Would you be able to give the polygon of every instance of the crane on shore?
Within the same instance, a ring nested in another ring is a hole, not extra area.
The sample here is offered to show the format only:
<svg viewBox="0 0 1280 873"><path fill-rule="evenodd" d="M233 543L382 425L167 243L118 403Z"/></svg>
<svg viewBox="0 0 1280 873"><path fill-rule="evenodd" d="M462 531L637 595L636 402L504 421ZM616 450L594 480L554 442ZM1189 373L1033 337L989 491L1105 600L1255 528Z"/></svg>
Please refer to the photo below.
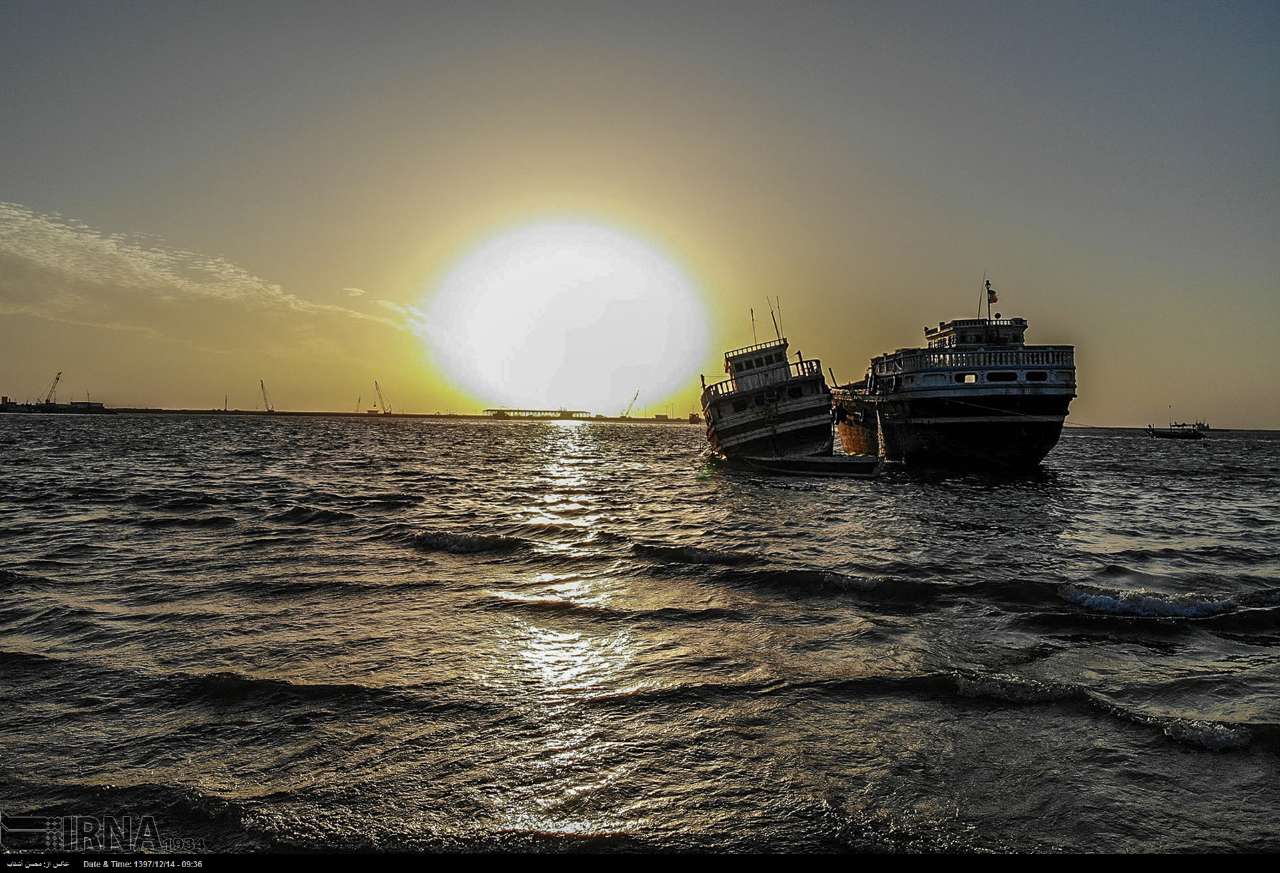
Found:
<svg viewBox="0 0 1280 873"><path fill-rule="evenodd" d="M391 411L386 404L380 389L379 383L375 379L374 383L380 409L382 414L385 415L390 414Z"/></svg>
<svg viewBox="0 0 1280 873"><path fill-rule="evenodd" d="M623 418L629 418L640 393L638 388L621 416Z"/></svg>
<svg viewBox="0 0 1280 873"><path fill-rule="evenodd" d="M260 380L260 385L264 406L264 410L269 413L274 413L275 411L269 399L264 380Z"/></svg>
<svg viewBox="0 0 1280 873"><path fill-rule="evenodd" d="M56 396L56 390L61 381L62 371L58 371L51 384L43 400L44 405L51 405L55 402Z"/></svg>

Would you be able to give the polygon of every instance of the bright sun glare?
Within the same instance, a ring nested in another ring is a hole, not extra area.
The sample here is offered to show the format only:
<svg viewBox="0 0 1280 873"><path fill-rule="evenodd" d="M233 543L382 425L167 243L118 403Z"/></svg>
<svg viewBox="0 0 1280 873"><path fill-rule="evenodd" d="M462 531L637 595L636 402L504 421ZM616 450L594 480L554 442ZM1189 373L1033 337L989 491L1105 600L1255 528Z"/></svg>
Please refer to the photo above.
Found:
<svg viewBox="0 0 1280 873"><path fill-rule="evenodd" d="M639 390L638 408L657 404L692 380L708 349L707 316L694 282L685 272L651 245L613 229L587 222L557 221L526 226L486 241L464 255L449 271L426 305L425 334L436 363L456 385L482 401L518 407L583 409L604 414L618 414Z"/></svg>

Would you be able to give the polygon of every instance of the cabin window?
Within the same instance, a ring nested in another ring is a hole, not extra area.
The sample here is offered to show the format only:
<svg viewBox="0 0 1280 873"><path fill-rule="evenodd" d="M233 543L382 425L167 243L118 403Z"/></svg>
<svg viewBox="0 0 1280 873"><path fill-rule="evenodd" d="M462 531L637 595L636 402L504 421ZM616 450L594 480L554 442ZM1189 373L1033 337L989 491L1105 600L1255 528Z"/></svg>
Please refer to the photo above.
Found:
<svg viewBox="0 0 1280 873"><path fill-rule="evenodd" d="M793 399L801 397L804 393L801 386L792 386L788 388L788 396Z"/></svg>
<svg viewBox="0 0 1280 873"><path fill-rule="evenodd" d="M1026 380L1029 382L1042 382L1047 381L1048 375L1046 371L1031 371L1026 373Z"/></svg>
<svg viewBox="0 0 1280 873"><path fill-rule="evenodd" d="M742 372L744 369L742 362L738 362L733 364L733 370L736 372Z"/></svg>
<svg viewBox="0 0 1280 873"><path fill-rule="evenodd" d="M991 372L987 374L987 382L1012 382L1017 381L1017 373L1006 371L999 371L997 372Z"/></svg>
<svg viewBox="0 0 1280 873"><path fill-rule="evenodd" d="M976 374L972 373L957 373L954 378L954 381L959 384L971 384L976 383L977 379Z"/></svg>
<svg viewBox="0 0 1280 873"><path fill-rule="evenodd" d="M748 401L745 398L741 399L733 400L733 408L735 412L742 412L746 410L748 406Z"/></svg>

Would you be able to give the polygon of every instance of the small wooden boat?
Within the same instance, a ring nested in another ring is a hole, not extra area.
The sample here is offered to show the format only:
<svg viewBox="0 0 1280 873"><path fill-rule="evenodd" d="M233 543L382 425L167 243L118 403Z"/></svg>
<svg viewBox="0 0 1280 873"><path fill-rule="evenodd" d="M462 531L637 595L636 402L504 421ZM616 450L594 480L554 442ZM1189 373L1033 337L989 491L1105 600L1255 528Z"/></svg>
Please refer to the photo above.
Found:
<svg viewBox="0 0 1280 873"><path fill-rule="evenodd" d="M1174 425L1166 429L1158 429L1149 425L1147 431L1152 438L1165 439L1199 440L1204 438L1203 430L1183 425Z"/></svg>
<svg viewBox="0 0 1280 873"><path fill-rule="evenodd" d="M739 459L750 467L773 473L788 475L857 478L871 478L880 474L883 464L879 457L871 455L829 455L825 456L784 456L778 457L744 456Z"/></svg>

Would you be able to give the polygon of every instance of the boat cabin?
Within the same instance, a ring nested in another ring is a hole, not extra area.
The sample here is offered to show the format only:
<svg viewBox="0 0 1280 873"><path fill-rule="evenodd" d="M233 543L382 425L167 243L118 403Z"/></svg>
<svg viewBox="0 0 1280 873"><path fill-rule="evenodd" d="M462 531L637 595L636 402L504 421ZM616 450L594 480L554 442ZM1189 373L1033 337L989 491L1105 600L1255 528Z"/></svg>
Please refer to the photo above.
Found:
<svg viewBox="0 0 1280 873"><path fill-rule="evenodd" d="M926 327L924 332L929 349L937 349L967 346L1000 347L1022 346L1028 322L1022 318L999 319L976 318L972 319L957 319L941 323L935 328Z"/></svg>
<svg viewBox="0 0 1280 873"><path fill-rule="evenodd" d="M710 385L703 382L702 405L710 442L715 449L727 457L759 455L772 457L830 455L832 441L830 393L823 378L820 361L816 359L788 362L788 340L780 338L726 352L724 367L729 378Z"/></svg>
<svg viewBox="0 0 1280 873"><path fill-rule="evenodd" d="M725 354L725 371L732 381L731 391L745 391L787 381L790 375L787 354L788 343L784 337L776 340L730 351Z"/></svg>

